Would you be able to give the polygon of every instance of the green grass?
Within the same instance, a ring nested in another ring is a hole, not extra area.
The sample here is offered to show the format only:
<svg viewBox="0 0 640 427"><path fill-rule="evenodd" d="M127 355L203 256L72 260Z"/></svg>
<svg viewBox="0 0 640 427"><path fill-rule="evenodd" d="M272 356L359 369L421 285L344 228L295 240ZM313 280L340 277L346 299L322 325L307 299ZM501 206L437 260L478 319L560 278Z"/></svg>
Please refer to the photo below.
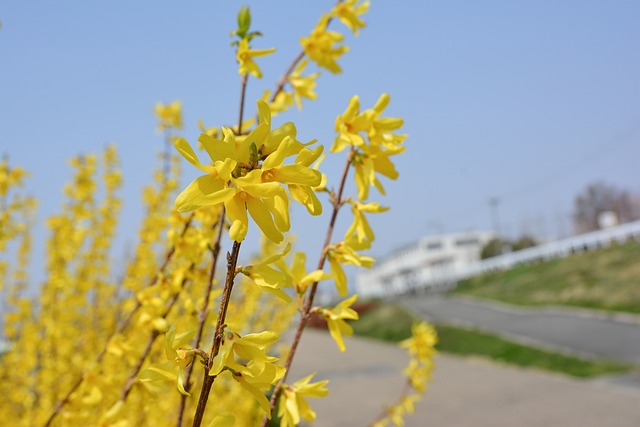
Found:
<svg viewBox="0 0 640 427"><path fill-rule="evenodd" d="M443 352L469 356L480 356L524 367L532 367L584 378L601 375L628 372L633 369L633 366L614 362L597 360L587 360L527 346L500 337L489 333L447 325L435 325L438 333L439 341L437 349ZM379 306L363 314L360 320L352 323L355 334L388 341L397 342L407 338L411 335L411 326L417 319L409 312L399 305L381 303Z"/></svg>
<svg viewBox="0 0 640 427"><path fill-rule="evenodd" d="M453 293L492 299L522 305L564 305L613 311L640 313L640 242L632 242L590 252L584 252L560 259L515 267L511 270L492 273L477 277L461 282Z"/></svg>

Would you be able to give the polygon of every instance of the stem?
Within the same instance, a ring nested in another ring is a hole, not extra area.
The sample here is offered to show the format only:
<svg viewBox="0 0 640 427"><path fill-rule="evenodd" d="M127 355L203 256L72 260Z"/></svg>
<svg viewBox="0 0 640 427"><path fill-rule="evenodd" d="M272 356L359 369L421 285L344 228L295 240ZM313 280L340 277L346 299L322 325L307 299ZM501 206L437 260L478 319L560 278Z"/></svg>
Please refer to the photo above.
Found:
<svg viewBox="0 0 640 427"><path fill-rule="evenodd" d="M289 75L291 74L300 61L304 58L305 54L302 50L294 59L285 72L280 78L277 83L276 89L275 90L271 97L270 102L274 102L277 96L283 89L288 80Z"/></svg>
<svg viewBox="0 0 640 427"><path fill-rule="evenodd" d="M225 211L224 204L219 216L219 220L217 224L218 232L214 246L211 250L212 258L212 262L208 279L208 284L205 291L203 302L198 315L198 329L192 345L195 349L199 348L203 333L205 324L209 311L209 302L212 289L218 259L220 251L220 244L224 227ZM181 427L182 425L187 396L181 393L181 398L176 427ZM191 386L190 380L194 365L193 361L186 369L183 387L188 392Z"/></svg>
<svg viewBox="0 0 640 427"><path fill-rule="evenodd" d="M164 139L164 143L163 166L163 181L166 182L169 178L170 173L171 169L171 138L168 130L165 130Z"/></svg>
<svg viewBox="0 0 640 427"><path fill-rule="evenodd" d="M108 343L117 335L121 333L125 330L142 304L138 300L134 307L107 340L104 346L94 360L92 366L98 365L102 360L106 353ZM44 425L44 427L49 427L55 418L60 412L63 407L68 403L72 394L79 388L90 369L90 368L83 372L63 398L58 401L55 406L52 413ZM163 272L172 258L177 248L173 244L166 254L163 262L159 269L159 273ZM183 237L190 226L195 215L192 214L185 224L180 236ZM159 274L156 274L146 287L152 286L158 281Z"/></svg>
<svg viewBox="0 0 640 427"><path fill-rule="evenodd" d="M236 273L236 268L239 251L241 243L234 240L232 252L227 254L227 271L225 283L222 296L214 335L210 355L205 367L204 378L200 395L193 422L192 427L199 427L202 422L210 391L216 376L208 375L213 364L213 360L219 351L223 335L223 331L225 326L225 320Z"/></svg>
<svg viewBox="0 0 640 427"><path fill-rule="evenodd" d="M242 133L242 125L244 109L246 90L248 79L248 74L245 74L242 79L241 88L241 93L239 113L238 124L238 130L237 135L241 135Z"/></svg>
<svg viewBox="0 0 640 427"><path fill-rule="evenodd" d="M309 294L304 305L300 320L285 365L285 373L276 385L270 401L270 411L273 412L282 391L283 386L286 380L303 332L310 317L310 314L317 288L318 282L314 282L311 287ZM352 148L348 155L342 175L337 195L332 200L333 210L330 222L328 227L322 252L319 260L317 269L321 270L324 266L326 259L326 250L330 243L335 224L337 219L337 215L342 205L342 197L348 173L355 151L356 150ZM266 414L263 419L262 427L266 427L269 420Z"/></svg>

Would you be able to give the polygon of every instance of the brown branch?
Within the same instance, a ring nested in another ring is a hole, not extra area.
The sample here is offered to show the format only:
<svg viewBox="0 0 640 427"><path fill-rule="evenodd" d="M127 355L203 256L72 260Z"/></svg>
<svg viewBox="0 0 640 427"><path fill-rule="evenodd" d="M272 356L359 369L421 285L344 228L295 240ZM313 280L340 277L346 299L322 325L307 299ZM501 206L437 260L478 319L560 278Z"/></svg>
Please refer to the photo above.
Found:
<svg viewBox="0 0 640 427"><path fill-rule="evenodd" d="M248 79L248 74L245 74L242 79L241 88L241 93L239 113L238 124L238 130L237 134L240 135L242 134L242 125L244 109L246 90Z"/></svg>
<svg viewBox="0 0 640 427"><path fill-rule="evenodd" d="M305 56L305 52L301 51L294 59L289 66L285 72L280 78L277 83L276 88L270 99L270 103L274 102L277 96L284 88L284 87L288 81L290 75L298 64Z"/></svg>
<svg viewBox="0 0 640 427"><path fill-rule="evenodd" d="M215 380L215 376L209 375L215 357L219 351L223 335L223 331L225 326L225 320L236 273L236 268L239 251L241 244L240 242L234 241L231 253L227 253L227 273L219 310L211 351L205 369L204 378L198 403L192 426L197 427L201 425L212 385Z"/></svg>
<svg viewBox="0 0 640 427"><path fill-rule="evenodd" d="M270 411L274 411L286 380L303 332L310 317L313 303L317 288L318 282L314 282L312 285L302 311L300 319L285 365L285 373L276 385L270 401ZM343 203L342 197L349 169L351 165L355 149L352 148L348 155L342 175L337 195L334 196L332 202L333 210L327 231L323 248L318 264L317 269L321 270L325 265L327 249L330 243L337 218L338 213ZM269 420L266 414L263 419L262 427L266 426Z"/></svg>
<svg viewBox="0 0 640 427"><path fill-rule="evenodd" d="M198 326L192 347L196 349L199 348L203 333L205 324L209 311L209 302L214 280L221 245L220 244L224 227L225 213L224 205L219 213L219 220L217 224L218 232L214 246L211 249L212 258L211 267L209 272L208 283L204 293L203 302L198 314ZM181 398L176 427L181 427L182 425L187 396L181 393ZM188 392L191 386L190 381L191 375L195 364L191 363L187 367L183 384L184 389Z"/></svg>

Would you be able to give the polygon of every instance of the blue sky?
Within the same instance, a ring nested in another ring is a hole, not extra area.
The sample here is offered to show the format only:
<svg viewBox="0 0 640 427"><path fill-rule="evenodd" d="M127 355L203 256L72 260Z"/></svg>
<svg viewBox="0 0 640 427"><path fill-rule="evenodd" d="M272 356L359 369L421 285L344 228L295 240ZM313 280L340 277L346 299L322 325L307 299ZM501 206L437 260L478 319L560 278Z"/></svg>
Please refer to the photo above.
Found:
<svg viewBox="0 0 640 427"><path fill-rule="evenodd" d="M401 175L397 182L385 182L389 196L369 198L392 207L391 211L372 220L378 239L373 253L378 256L426 234L492 228L488 199L498 197L501 229L513 235L525 231L552 236L569 233L573 197L590 182L602 180L639 193L638 164L640 157L640 2L634 1L373 1L366 18L367 26L358 37L346 36L351 50L340 62L344 72L336 76L324 71L318 82L318 100L277 118L276 123L295 121L301 140L316 138L328 147L334 138L333 123L354 93L360 95L364 107L371 107L382 92L390 93L392 100L386 115L404 117L407 152L395 159ZM139 190L148 182L163 138L155 132L154 103L180 99L184 105L185 137L195 143L199 118L211 127L236 121L240 82L229 37L240 4L251 6L254 28L265 34L253 44L258 48L277 47L277 53L259 61L266 77L249 82L247 109L252 110L264 89L271 87L300 49L298 39L308 33L321 13L329 9L334 1L172 2L6 1L0 13L0 107L1 151L32 173L27 186L41 200L40 219L59 210L62 185L71 177L65 160L79 153L97 152L109 141L118 145L125 176L123 223L119 241L131 242L140 219ZM301 211L295 214L301 241L318 242L322 222L310 222ZM326 165L329 174L338 172L342 159ZM185 165L185 184L198 173Z"/></svg>

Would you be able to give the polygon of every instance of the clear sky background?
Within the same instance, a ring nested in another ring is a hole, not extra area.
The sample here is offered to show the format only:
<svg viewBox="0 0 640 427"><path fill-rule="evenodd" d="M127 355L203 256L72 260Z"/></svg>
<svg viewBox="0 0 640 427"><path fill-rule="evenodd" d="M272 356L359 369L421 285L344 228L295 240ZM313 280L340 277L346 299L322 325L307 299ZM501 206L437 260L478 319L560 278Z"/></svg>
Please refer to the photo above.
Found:
<svg viewBox="0 0 640 427"><path fill-rule="evenodd" d="M397 182L384 181L389 195L380 198L374 190L369 199L393 206L391 211L372 219L378 236L373 255L380 255L427 234L492 228L489 199L497 197L501 230L515 236L524 230L543 236L569 235L572 200L590 182L601 180L640 193L640 2L634 0L494 1L373 1L362 34L345 38L352 51L341 59L342 75L323 72L318 83L318 100L276 118L275 123L295 121L301 141L316 138L328 148L334 139L333 123L355 93L360 95L363 107L370 108L383 91L393 98L385 115L404 117L407 152L395 158L401 176ZM240 4L251 5L254 28L265 35L254 42L256 48L277 47L277 53L259 61L265 75L262 80L250 79L247 108L252 112L263 90L271 87L300 49L299 38L308 34L322 12L329 10L334 1L226 1L149 2L5 1L0 11L0 151L31 172L28 187L40 200L39 220L59 210L62 187L71 175L65 161L76 154L97 152L110 141L119 146L125 180L120 246L132 241L141 216L140 189L149 181L163 137L155 132L154 103L182 100L185 126L182 135L194 144L198 136L197 119L201 119L209 126L236 123L240 82L229 36ZM310 222L303 212L296 212L300 238L317 244L326 219ZM341 168L342 158L326 167L330 176ZM199 173L185 164L185 183ZM337 21L333 28L349 32Z"/></svg>

